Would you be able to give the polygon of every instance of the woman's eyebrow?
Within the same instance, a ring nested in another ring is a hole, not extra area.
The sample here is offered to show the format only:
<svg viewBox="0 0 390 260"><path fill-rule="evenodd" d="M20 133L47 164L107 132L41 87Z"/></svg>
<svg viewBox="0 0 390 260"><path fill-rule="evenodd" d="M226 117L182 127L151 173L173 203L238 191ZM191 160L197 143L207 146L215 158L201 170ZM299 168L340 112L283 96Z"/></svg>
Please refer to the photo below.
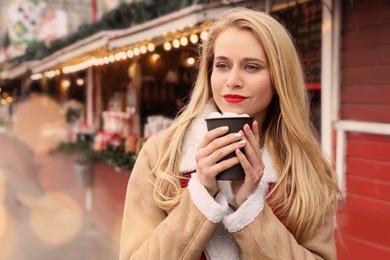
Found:
<svg viewBox="0 0 390 260"><path fill-rule="evenodd" d="M267 63L267 62L259 58L255 58L250 57L242 59L246 62L256 62L266 65Z"/></svg>
<svg viewBox="0 0 390 260"><path fill-rule="evenodd" d="M242 61L247 62L255 62L260 63L264 65L268 64L267 63L267 62L259 58L247 57L242 59L244 60ZM215 60L223 61L226 61L231 60L227 57L222 55L218 56L217 57L216 55Z"/></svg>

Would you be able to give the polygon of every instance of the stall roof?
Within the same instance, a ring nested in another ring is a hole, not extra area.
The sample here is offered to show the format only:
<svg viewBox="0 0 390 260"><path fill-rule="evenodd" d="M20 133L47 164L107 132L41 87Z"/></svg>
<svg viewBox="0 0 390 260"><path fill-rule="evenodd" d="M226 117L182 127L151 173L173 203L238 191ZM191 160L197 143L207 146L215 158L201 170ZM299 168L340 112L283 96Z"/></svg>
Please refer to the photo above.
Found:
<svg viewBox="0 0 390 260"><path fill-rule="evenodd" d="M13 68L4 70L0 74L0 79L3 80L9 80L17 78L22 76L30 72L31 68L38 62L36 61L27 61L29 62L24 62L20 64Z"/></svg>
<svg viewBox="0 0 390 260"><path fill-rule="evenodd" d="M138 44L144 41L160 38L167 33L183 28L187 26L198 25L207 21L210 21L217 17L221 12L232 7L230 0L206 4L196 4L178 11L126 29L99 32L87 38L77 42L54 53L38 61L23 63L13 69L1 72L0 78L14 78L26 72L25 70L30 70L33 74L55 69L80 61L84 61L92 56L100 53L122 48L132 45ZM275 0L271 9L278 9L285 8L286 3L285 0ZM235 6L244 6L251 1L244 0L233 0ZM256 3L256 8L266 8L266 1L260 1ZM294 0L297 2L307 2L312 0ZM287 0L287 5L293 0Z"/></svg>
<svg viewBox="0 0 390 260"><path fill-rule="evenodd" d="M161 36L162 34L170 32L186 26L196 25L206 21L214 19L222 11L231 8L231 5L220 3L215 4L201 5L199 4L188 7L175 12L150 21L124 30L115 37L113 37L109 40L108 45L109 49L120 48Z"/></svg>
<svg viewBox="0 0 390 260"><path fill-rule="evenodd" d="M31 70L33 74L42 72L63 66L72 60L73 64L77 60L81 60L86 56L90 56L101 51L106 51L111 49L120 48L146 40L160 36L165 32L176 30L184 26L195 25L214 18L223 10L231 8L231 5L220 3L216 4L194 5L139 25L133 26L126 29L110 31L102 31L62 49L43 59L37 62ZM238 5L247 1L236 1Z"/></svg>
<svg viewBox="0 0 390 260"><path fill-rule="evenodd" d="M56 52L51 55L46 57L38 62L32 69L32 73L37 73L54 68L73 59L75 59L87 54L93 53L102 48L107 48L108 39L112 36L118 33L119 30L114 30L112 31L102 31L95 34L87 38L77 42Z"/></svg>

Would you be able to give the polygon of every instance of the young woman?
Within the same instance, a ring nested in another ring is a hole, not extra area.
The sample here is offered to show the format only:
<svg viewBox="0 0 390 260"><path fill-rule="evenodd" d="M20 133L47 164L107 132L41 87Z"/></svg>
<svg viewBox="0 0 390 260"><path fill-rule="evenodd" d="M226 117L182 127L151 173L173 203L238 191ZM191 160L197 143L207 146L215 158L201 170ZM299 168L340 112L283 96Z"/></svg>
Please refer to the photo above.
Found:
<svg viewBox="0 0 390 260"><path fill-rule="evenodd" d="M139 154L128 185L120 244L120 259L326 259L336 259L334 236L334 207L339 191L335 171L322 153L309 118L309 106L301 64L289 34L281 24L267 14L247 9L233 9L222 15L211 28L201 50L199 73L189 103L168 130L149 139ZM204 118L214 111L251 115L255 119L250 128L247 124L241 132L225 135L228 127L221 127L208 132ZM216 174L236 164L241 164L245 172L245 181L216 181ZM236 157L220 161L224 156L235 151ZM245 155L239 151L245 149Z"/></svg>

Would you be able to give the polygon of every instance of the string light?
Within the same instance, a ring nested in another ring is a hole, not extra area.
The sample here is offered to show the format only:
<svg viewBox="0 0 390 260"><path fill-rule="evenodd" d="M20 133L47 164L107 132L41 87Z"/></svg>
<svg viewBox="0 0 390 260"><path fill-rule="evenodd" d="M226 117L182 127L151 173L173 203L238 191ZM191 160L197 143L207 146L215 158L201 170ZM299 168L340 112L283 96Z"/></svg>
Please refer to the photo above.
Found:
<svg viewBox="0 0 390 260"><path fill-rule="evenodd" d="M155 45L153 43L149 43L147 46L147 48L149 52L153 52L155 49Z"/></svg>
<svg viewBox="0 0 390 260"><path fill-rule="evenodd" d="M35 74L31 75L30 79L31 77L31 80L37 80L42 79L43 75L40 73Z"/></svg>
<svg viewBox="0 0 390 260"><path fill-rule="evenodd" d="M182 38L181 36L180 42L182 46L187 46L188 44L188 38L184 36Z"/></svg>
<svg viewBox="0 0 390 260"><path fill-rule="evenodd" d="M152 60L155 61L157 61L160 57L160 55L158 54L153 54L152 56Z"/></svg>
<svg viewBox="0 0 390 260"><path fill-rule="evenodd" d="M62 85L63 89L67 89L70 85L70 81L66 79L62 81Z"/></svg>
<svg viewBox="0 0 390 260"><path fill-rule="evenodd" d="M187 59L187 63L190 65L193 65L195 63L195 59L192 57L191 57Z"/></svg>
<svg viewBox="0 0 390 260"><path fill-rule="evenodd" d="M206 40L208 35L208 32L206 31L202 31L200 35L200 37L202 40Z"/></svg>
<svg viewBox="0 0 390 260"><path fill-rule="evenodd" d="M84 80L81 78L80 78L76 80L76 84L79 86L85 85L84 84Z"/></svg>
<svg viewBox="0 0 390 260"><path fill-rule="evenodd" d="M180 41L178 39L174 39L176 40L173 40L172 45L174 48L179 48L180 46Z"/></svg>
<svg viewBox="0 0 390 260"><path fill-rule="evenodd" d="M103 57L97 58L92 58L86 61L70 66L65 67L61 70L65 74L72 73L83 70L92 66L98 66L111 63L129 58L150 52L155 52L156 46L151 42L143 44L144 45L123 51ZM194 25L187 26L194 32L187 36L183 35L187 32L183 32L181 36L179 35L180 31L184 31L186 28L181 28L178 30L173 30L169 33L163 33L161 37L168 38L170 33L178 37L171 42L169 41L164 42L163 47L164 50L169 51L173 48L180 48L180 46L188 46L189 43L195 44L199 42L199 39L206 40L208 34L206 30L200 32L195 32ZM60 70L53 71L49 71L44 73L45 76L50 78L60 74L61 72ZM32 79L36 80L42 78L42 74L38 73L31 76ZM187 65L192 65L196 62L194 58L190 58L186 60ZM156 61L161 57L158 55L152 55L152 60Z"/></svg>
<svg viewBox="0 0 390 260"><path fill-rule="evenodd" d="M199 40L199 38L197 34L192 34L190 37L190 42L194 44L196 44Z"/></svg>
<svg viewBox="0 0 390 260"><path fill-rule="evenodd" d="M172 46L170 42L165 42L163 46L165 48L163 49L167 51L171 50Z"/></svg>
<svg viewBox="0 0 390 260"><path fill-rule="evenodd" d="M147 47L143 45L140 47L140 51L143 55L144 54L147 52Z"/></svg>

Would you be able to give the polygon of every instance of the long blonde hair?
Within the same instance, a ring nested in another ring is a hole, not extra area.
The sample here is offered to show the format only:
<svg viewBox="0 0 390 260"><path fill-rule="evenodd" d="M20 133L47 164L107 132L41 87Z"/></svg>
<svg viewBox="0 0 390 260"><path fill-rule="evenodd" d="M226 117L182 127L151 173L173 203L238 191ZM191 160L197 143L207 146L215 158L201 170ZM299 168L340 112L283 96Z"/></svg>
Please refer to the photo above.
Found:
<svg viewBox="0 0 390 260"><path fill-rule="evenodd" d="M336 175L332 166L323 154L312 126L309 115L309 105L302 68L296 51L289 34L283 26L268 14L248 9L237 8L227 11L213 24L209 30L207 39L200 48L200 59L198 75L187 106L168 130L164 133L156 165L152 172L154 179L154 198L157 205L165 210L170 211L178 204L181 198L181 194L179 165L182 154L181 144L185 133L193 118L197 116L208 102L213 102L210 83L214 53L214 43L221 32L232 27L250 31L257 39L261 45L268 59L272 83L275 89L275 94L270 106L262 129L263 135L262 142L269 150L278 174L278 182L267 202L282 222L290 231L299 243L303 244L311 238L317 228L322 222L324 214L331 208L339 191Z"/></svg>

